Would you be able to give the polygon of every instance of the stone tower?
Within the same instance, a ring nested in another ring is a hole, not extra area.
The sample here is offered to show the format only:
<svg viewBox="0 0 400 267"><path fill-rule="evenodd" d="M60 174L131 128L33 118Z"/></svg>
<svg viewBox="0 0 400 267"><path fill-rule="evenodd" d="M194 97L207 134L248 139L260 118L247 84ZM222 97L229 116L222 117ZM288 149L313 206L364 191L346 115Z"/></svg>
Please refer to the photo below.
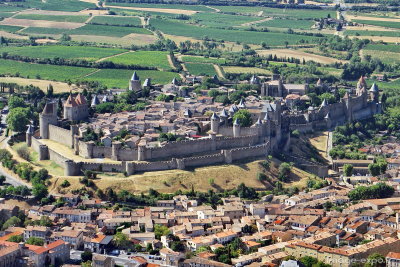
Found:
<svg viewBox="0 0 400 267"><path fill-rule="evenodd" d="M30 124L30 126L29 124L26 132L26 142L28 147L30 147L32 142L32 137L34 133L34 129L33 125Z"/></svg>
<svg viewBox="0 0 400 267"><path fill-rule="evenodd" d="M64 104L63 117L68 120L72 121L76 121L85 120L89 117L88 105L86 100L84 96L83 95L79 93L76 97L73 97L71 93L70 95Z"/></svg>
<svg viewBox="0 0 400 267"><path fill-rule="evenodd" d="M377 85L375 84L377 83L373 83L373 84L370 89L369 91L370 95L370 100L375 102L379 102L379 89Z"/></svg>
<svg viewBox="0 0 400 267"><path fill-rule="evenodd" d="M49 125L56 125L57 123L57 105L54 103L46 103L46 104L42 112L39 116L40 136L40 137L44 139L48 139L49 137Z"/></svg>
<svg viewBox="0 0 400 267"><path fill-rule="evenodd" d="M211 117L210 119L211 121L211 131L215 133L216 134L220 133L219 132L219 125L220 121L218 116L217 116L215 112L214 112Z"/></svg>
<svg viewBox="0 0 400 267"><path fill-rule="evenodd" d="M233 136L236 137L240 137L241 128L240 123L238 119L236 119L233 124Z"/></svg>
<svg viewBox="0 0 400 267"><path fill-rule="evenodd" d="M129 84L129 90L137 92L137 91L141 91L142 87L141 86L141 82L139 77L136 72L137 71L135 71L132 76Z"/></svg>
<svg viewBox="0 0 400 267"><path fill-rule="evenodd" d="M364 76L361 76L358 82L357 83L356 94L357 96L361 96L365 91L366 93L367 87L367 86Z"/></svg>

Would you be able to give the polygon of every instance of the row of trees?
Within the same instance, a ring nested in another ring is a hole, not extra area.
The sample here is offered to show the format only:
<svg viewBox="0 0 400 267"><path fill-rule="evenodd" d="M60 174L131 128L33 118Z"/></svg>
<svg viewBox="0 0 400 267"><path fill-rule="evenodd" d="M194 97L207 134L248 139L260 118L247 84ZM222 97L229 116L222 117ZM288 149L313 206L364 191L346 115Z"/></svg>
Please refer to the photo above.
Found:
<svg viewBox="0 0 400 267"><path fill-rule="evenodd" d="M394 188L384 183L381 182L371 186L359 186L349 192L348 196L352 201L356 200L371 199L376 199L387 198L392 196L394 192Z"/></svg>

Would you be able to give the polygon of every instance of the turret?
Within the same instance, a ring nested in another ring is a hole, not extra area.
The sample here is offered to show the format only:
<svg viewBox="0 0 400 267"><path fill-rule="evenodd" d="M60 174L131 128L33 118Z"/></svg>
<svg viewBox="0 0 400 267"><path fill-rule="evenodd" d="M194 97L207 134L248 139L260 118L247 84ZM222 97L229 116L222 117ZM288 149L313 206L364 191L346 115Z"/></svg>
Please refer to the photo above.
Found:
<svg viewBox="0 0 400 267"><path fill-rule="evenodd" d="M326 122L328 128L331 128L332 124L332 122L331 117L329 111L324 118L324 119Z"/></svg>
<svg viewBox="0 0 400 267"><path fill-rule="evenodd" d="M241 99L239 105L238 103L238 108L241 109L245 109L246 107L246 106L243 99Z"/></svg>
<svg viewBox="0 0 400 267"><path fill-rule="evenodd" d="M30 147L32 142L32 137L34 133L34 130L33 125L30 124L30 126L29 124L26 132L26 142L28 147Z"/></svg>
<svg viewBox="0 0 400 267"><path fill-rule="evenodd" d="M211 122L211 131L216 134L220 133L219 132L219 122L220 124L219 118L216 114L215 111L210 118Z"/></svg>
<svg viewBox="0 0 400 267"><path fill-rule="evenodd" d="M149 78L145 79L145 80L143 84L143 88L146 89L150 89L151 85L151 80L152 79Z"/></svg>
<svg viewBox="0 0 400 267"><path fill-rule="evenodd" d="M253 75L250 80L250 84L254 85L258 85L260 83L259 78L255 75Z"/></svg>
<svg viewBox="0 0 400 267"><path fill-rule="evenodd" d="M227 122L229 116L225 109L222 109L219 115L220 119L220 121L224 123L226 126Z"/></svg>
<svg viewBox="0 0 400 267"><path fill-rule="evenodd" d="M190 109L185 109L184 113L184 117L187 118L191 118L192 117L192 113Z"/></svg>
<svg viewBox="0 0 400 267"><path fill-rule="evenodd" d="M379 89L377 84L375 83L374 82L369 91L370 95L370 100L375 102L379 102Z"/></svg>
<svg viewBox="0 0 400 267"><path fill-rule="evenodd" d="M97 96L98 95L94 95L91 102L91 106L93 109L96 105L100 104L100 102Z"/></svg>
<svg viewBox="0 0 400 267"><path fill-rule="evenodd" d="M357 84L356 93L357 96L359 96L366 92L367 86L364 76L361 76Z"/></svg>
<svg viewBox="0 0 400 267"><path fill-rule="evenodd" d="M141 86L141 82L139 77L136 72L137 71L135 71L132 76L129 84L129 90L134 91L140 91L142 89Z"/></svg>
<svg viewBox="0 0 400 267"><path fill-rule="evenodd" d="M238 110L237 106L234 104L230 107L229 112L229 114L232 118L233 116Z"/></svg>
<svg viewBox="0 0 400 267"><path fill-rule="evenodd" d="M56 125L57 123L57 107L55 103L46 103L46 104L42 112L39 116L40 136L44 139L48 139L49 137L49 125Z"/></svg>
<svg viewBox="0 0 400 267"><path fill-rule="evenodd" d="M236 137L240 137L241 128L240 123L238 119L235 119L235 120L233 124L233 136Z"/></svg>

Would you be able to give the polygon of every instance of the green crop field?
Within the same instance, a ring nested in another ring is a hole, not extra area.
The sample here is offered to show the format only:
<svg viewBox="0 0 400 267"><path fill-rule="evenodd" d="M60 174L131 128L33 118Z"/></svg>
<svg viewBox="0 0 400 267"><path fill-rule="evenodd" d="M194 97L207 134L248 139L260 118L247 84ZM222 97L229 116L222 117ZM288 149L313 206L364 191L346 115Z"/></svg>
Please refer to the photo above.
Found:
<svg viewBox="0 0 400 267"><path fill-rule="evenodd" d="M252 22L260 20L260 18L258 17L247 16L233 15L224 14L216 13L207 13L201 12L203 13L198 13L194 15L192 15L192 18L196 20L200 24L212 27L226 27L237 26L241 24Z"/></svg>
<svg viewBox="0 0 400 267"><path fill-rule="evenodd" d="M366 20L353 20L353 22L356 22L360 24L364 24L378 26L382 27L393 28L400 29L400 19L399 22L389 21L384 21Z"/></svg>
<svg viewBox="0 0 400 267"><path fill-rule="evenodd" d="M336 17L336 11L332 10L326 10L320 9L322 10L312 9L299 9L277 8L254 7L242 6L211 6L224 12L229 12L245 14L257 14L263 10L262 16L288 17L306 19L310 19L327 17L329 15L332 17Z"/></svg>
<svg viewBox="0 0 400 267"><path fill-rule="evenodd" d="M81 79L84 80L97 81L110 88L128 88L129 81L134 71L130 70L107 69L103 69L90 75ZM170 83L174 78L180 78L178 73L162 71L150 70L139 70L137 72L142 82L147 78L151 78L153 84L165 84Z"/></svg>
<svg viewBox="0 0 400 267"><path fill-rule="evenodd" d="M317 41L318 37L290 34L271 32L262 32L248 31L230 30L210 28L199 27L169 20L155 19L150 19L150 24L159 30L167 34L171 34L197 38L203 38L206 36L218 40L222 40L236 42L240 42L252 44L259 44L263 42L270 46L281 46L288 42L288 44L297 44L302 40L306 42L313 43Z"/></svg>
<svg viewBox="0 0 400 267"><path fill-rule="evenodd" d="M88 23L95 24L114 25L118 25L122 26L129 25L140 26L141 22L140 18L136 17L132 17L122 16L121 17L115 16L96 16Z"/></svg>
<svg viewBox="0 0 400 267"><path fill-rule="evenodd" d="M205 11L205 12L209 11L213 11L212 9L205 7L207 6L189 5L169 4L156 4L136 3L126 3L108 2L108 5L115 6L137 7L142 8L148 8L169 9L180 9L184 10L201 11Z"/></svg>
<svg viewBox="0 0 400 267"><path fill-rule="evenodd" d="M23 27L16 26L4 25L0 25L0 31L4 31L13 33L19 30L23 29Z"/></svg>
<svg viewBox="0 0 400 267"><path fill-rule="evenodd" d="M213 65L212 64L194 63L185 63L185 66L189 73L193 75L200 75L213 76L217 74L215 69Z"/></svg>
<svg viewBox="0 0 400 267"><path fill-rule="evenodd" d="M31 34L50 35L60 35L69 30L66 29L52 28L34 27L29 27L21 31L22 33Z"/></svg>
<svg viewBox="0 0 400 267"><path fill-rule="evenodd" d="M346 30L345 33L345 35L354 36L379 36L396 37L400 37L400 31L365 31L359 30L361 31L353 30Z"/></svg>
<svg viewBox="0 0 400 267"><path fill-rule="evenodd" d="M284 28L301 29L310 29L313 24L314 26L315 21L309 20L302 20L282 19L274 19L272 20L266 21L255 25L257 26L270 27Z"/></svg>
<svg viewBox="0 0 400 267"><path fill-rule="evenodd" d="M368 50L386 51L391 52L400 53L400 45L390 44L369 44L363 49Z"/></svg>
<svg viewBox="0 0 400 267"><path fill-rule="evenodd" d="M69 30L68 34L75 35L97 35L101 36L122 37L132 33L143 34L147 34L151 35L152 33L146 29L142 28L132 27L120 27L116 26L98 25L92 25L88 24L84 26L70 31Z"/></svg>
<svg viewBox="0 0 400 267"><path fill-rule="evenodd" d="M6 18L10 17L14 15L14 13L10 12L0 12L0 17L2 18Z"/></svg>
<svg viewBox="0 0 400 267"><path fill-rule="evenodd" d="M14 47L0 47L0 53L6 52L12 55L18 55L26 57L37 58L52 58L79 59L91 61L97 60L106 57L114 55L125 52L127 50L112 48L106 48L83 46L65 46L48 45L44 46L36 46Z"/></svg>
<svg viewBox="0 0 400 267"><path fill-rule="evenodd" d="M117 56L109 59L109 61L119 64L132 65L138 65L143 66L154 67L159 68L164 70L168 70L172 68L169 63L167 56L169 52L157 51L138 51L136 52L128 53Z"/></svg>
<svg viewBox="0 0 400 267"><path fill-rule="evenodd" d="M53 80L60 81L73 80L90 73L96 70L95 69L78 67L63 66L40 64L34 64L28 63L9 60L0 59L0 74L5 75L15 75L18 73L24 77L45 79L46 80Z"/></svg>
<svg viewBox="0 0 400 267"><path fill-rule="evenodd" d="M18 2L18 5L21 5L26 8L36 8L44 10L61 11L81 11L81 10L89 8L93 9L97 8L95 4L81 1L71 0L49 0L45 1L39 0L26 0L22 2Z"/></svg>
<svg viewBox="0 0 400 267"><path fill-rule="evenodd" d="M225 59L221 58L216 58L193 56L182 56L182 60L183 62L200 63L206 63L219 64L223 64L227 61Z"/></svg>
<svg viewBox="0 0 400 267"><path fill-rule="evenodd" d="M366 50L366 49L362 51L362 55L364 56L368 55L372 57L370 58L376 58L380 60L384 63L389 64L396 64L400 63L400 53L386 51L376 50Z"/></svg>
<svg viewBox="0 0 400 267"><path fill-rule="evenodd" d="M0 4L0 12L14 12L19 11L25 9L24 7L20 7L7 4L7 5L2 4L5 2L1 3Z"/></svg>
<svg viewBox="0 0 400 267"><path fill-rule="evenodd" d="M71 22L82 23L86 21L89 17L90 16L73 15L75 16L59 15L50 15L32 14L22 14L14 16L14 18L21 19L40 20L52 21L61 22Z"/></svg>

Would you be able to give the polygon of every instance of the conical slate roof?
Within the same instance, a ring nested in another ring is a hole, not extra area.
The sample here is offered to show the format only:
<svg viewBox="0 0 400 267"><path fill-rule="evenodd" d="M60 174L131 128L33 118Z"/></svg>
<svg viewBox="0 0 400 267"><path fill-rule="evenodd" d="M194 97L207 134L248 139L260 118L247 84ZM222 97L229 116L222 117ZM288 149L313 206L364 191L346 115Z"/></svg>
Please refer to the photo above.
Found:
<svg viewBox="0 0 400 267"><path fill-rule="evenodd" d="M237 118L236 118L233 124L234 125L240 125L239 119Z"/></svg>
<svg viewBox="0 0 400 267"><path fill-rule="evenodd" d="M321 107L326 107L328 104L326 99L324 99L321 105Z"/></svg>
<svg viewBox="0 0 400 267"><path fill-rule="evenodd" d="M26 133L32 135L34 134L34 129L33 125L29 124L31 125L28 125L28 127Z"/></svg>
<svg viewBox="0 0 400 267"><path fill-rule="evenodd" d="M255 125L261 125L262 123L261 119L259 118L261 117L259 117L256 122Z"/></svg>
<svg viewBox="0 0 400 267"><path fill-rule="evenodd" d="M184 116L191 117L192 115L192 111L191 113L190 109L186 109L184 113Z"/></svg>
<svg viewBox="0 0 400 267"><path fill-rule="evenodd" d="M100 102L97 96L98 95L94 95L91 102L91 106L93 107L99 104L100 104Z"/></svg>
<svg viewBox="0 0 400 267"><path fill-rule="evenodd" d="M139 81L139 77L136 72L137 71L135 71L132 76L131 79L131 81Z"/></svg>
<svg viewBox="0 0 400 267"><path fill-rule="evenodd" d="M373 84L370 89L369 91L372 92L376 92L374 93L379 92L379 89L377 85L375 84L377 83L373 83Z"/></svg>
<svg viewBox="0 0 400 267"><path fill-rule="evenodd" d="M322 84L323 84L321 79L319 78L316 84L316 86L322 86Z"/></svg>
<svg viewBox="0 0 400 267"><path fill-rule="evenodd" d="M324 118L326 119L330 119L331 117L329 111Z"/></svg>
<svg viewBox="0 0 400 267"><path fill-rule="evenodd" d="M343 98L344 99L348 99L349 97L349 96L348 92L346 92Z"/></svg>
<svg viewBox="0 0 400 267"><path fill-rule="evenodd" d="M143 87L150 87L151 85L151 79L150 78L146 78L143 84Z"/></svg>
<svg viewBox="0 0 400 267"><path fill-rule="evenodd" d="M241 99L239 104L238 105L239 108L246 108L246 106L243 99Z"/></svg>
<svg viewBox="0 0 400 267"><path fill-rule="evenodd" d="M228 117L228 115L225 109L222 109L219 116L224 118Z"/></svg>
<svg viewBox="0 0 400 267"><path fill-rule="evenodd" d="M108 95L104 95L102 99L102 102L105 103L109 102L109 100L107 96Z"/></svg>
<svg viewBox="0 0 400 267"><path fill-rule="evenodd" d="M268 113L269 112L265 113L265 115L263 119L264 121L268 121L269 119Z"/></svg>
<svg viewBox="0 0 400 267"><path fill-rule="evenodd" d="M171 83L171 84L176 85L178 85L178 82L176 78L174 77Z"/></svg>
<svg viewBox="0 0 400 267"><path fill-rule="evenodd" d="M211 120L215 120L219 119L219 118L215 112L214 111L211 117Z"/></svg>

